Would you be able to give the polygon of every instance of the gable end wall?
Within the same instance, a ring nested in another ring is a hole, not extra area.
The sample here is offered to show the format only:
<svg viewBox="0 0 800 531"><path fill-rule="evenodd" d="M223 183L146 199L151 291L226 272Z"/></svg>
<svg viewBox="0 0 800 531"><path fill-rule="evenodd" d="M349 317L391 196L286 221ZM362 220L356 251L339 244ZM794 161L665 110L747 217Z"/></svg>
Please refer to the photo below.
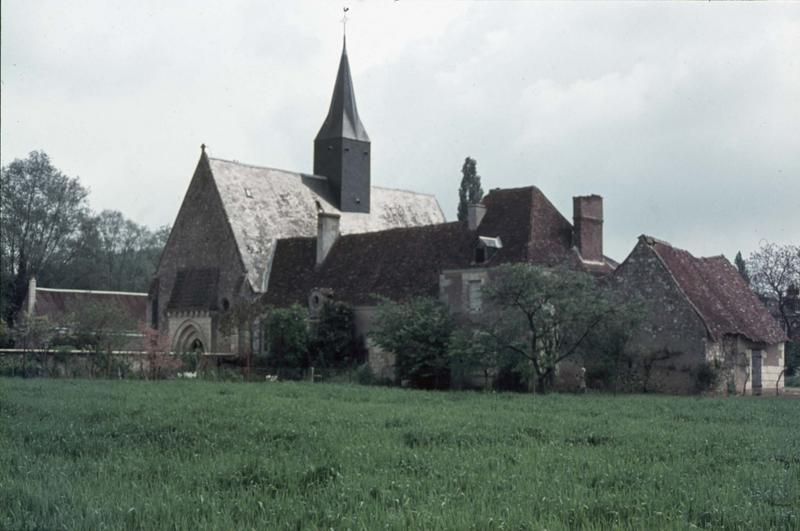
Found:
<svg viewBox="0 0 800 531"><path fill-rule="evenodd" d="M166 310L174 284L177 271L184 268L218 268L220 272L218 291L220 301L225 297L233 304L245 288L243 281L245 273L236 244L207 163L202 158L196 169L162 255L156 275L158 295L159 330L172 334L175 330L168 330ZM219 350L221 345L207 345L208 349Z"/></svg>
<svg viewBox="0 0 800 531"><path fill-rule="evenodd" d="M619 292L629 297L639 296L644 306L642 323L629 344L629 350L638 357L664 349L682 353L667 360L656 362L648 383L648 390L672 393L690 393L695 391L694 371L698 365L706 360L706 351L709 340L706 327L678 287L675 281L652 249L641 241L613 275L613 281ZM632 376L630 384L633 390L641 390L641 382L636 380L639 374Z"/></svg>

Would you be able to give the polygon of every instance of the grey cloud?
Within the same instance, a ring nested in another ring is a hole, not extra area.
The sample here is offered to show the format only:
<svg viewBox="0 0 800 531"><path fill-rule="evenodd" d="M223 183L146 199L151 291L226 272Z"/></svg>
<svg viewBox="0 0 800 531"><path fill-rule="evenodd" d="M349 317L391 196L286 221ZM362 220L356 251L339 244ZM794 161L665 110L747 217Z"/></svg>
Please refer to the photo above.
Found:
<svg viewBox="0 0 800 531"><path fill-rule="evenodd" d="M476 157L486 188L536 184L569 218L572 195L596 192L605 196L607 251L618 260L625 257L640 232L652 233L699 254L750 252L762 238L785 242L800 242L800 59L800 7L790 4L545 4L537 3L419 4L353 4L348 42L359 108L373 142L373 175L378 184L436 193L449 218L454 217L460 165L466 155ZM46 149L59 167L90 185L94 207L119 209L143 224L169 223L173 220L204 141L216 156L293 170L310 171L312 141L327 108L340 47L340 6L327 3L34 3L9 1L2 4L2 163L35 149Z"/></svg>

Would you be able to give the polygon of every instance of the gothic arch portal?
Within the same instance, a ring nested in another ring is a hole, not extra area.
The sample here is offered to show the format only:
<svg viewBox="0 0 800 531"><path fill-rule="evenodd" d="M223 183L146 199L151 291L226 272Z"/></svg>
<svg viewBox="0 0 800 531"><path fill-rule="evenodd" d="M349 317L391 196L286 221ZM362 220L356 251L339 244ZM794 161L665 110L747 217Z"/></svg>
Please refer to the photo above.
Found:
<svg viewBox="0 0 800 531"><path fill-rule="evenodd" d="M179 354L195 353L206 353L209 345L198 324L191 320L186 320L179 326L174 338L172 351Z"/></svg>

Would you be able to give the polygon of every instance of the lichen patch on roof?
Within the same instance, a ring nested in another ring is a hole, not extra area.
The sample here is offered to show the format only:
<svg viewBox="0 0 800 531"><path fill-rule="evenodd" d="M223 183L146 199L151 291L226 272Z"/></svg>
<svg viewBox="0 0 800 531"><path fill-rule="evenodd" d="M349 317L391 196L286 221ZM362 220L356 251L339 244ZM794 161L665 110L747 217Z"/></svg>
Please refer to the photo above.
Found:
<svg viewBox="0 0 800 531"><path fill-rule="evenodd" d="M371 210L370 214L341 212L334 206L325 177L311 175L243 164L220 159L208 158L209 166L246 269L249 282L255 291L263 292L274 240L278 238L312 236L316 235L318 206L324 211L341 214L340 229L343 234L370 232L392 228L428 225L444 222L444 216L434 196L379 187L371 188Z"/></svg>

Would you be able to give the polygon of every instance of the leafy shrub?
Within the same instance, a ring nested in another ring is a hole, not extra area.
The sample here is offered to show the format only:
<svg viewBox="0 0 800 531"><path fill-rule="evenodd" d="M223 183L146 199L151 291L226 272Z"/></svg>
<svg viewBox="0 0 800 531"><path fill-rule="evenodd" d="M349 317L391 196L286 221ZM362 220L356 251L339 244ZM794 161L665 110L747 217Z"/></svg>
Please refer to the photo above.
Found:
<svg viewBox="0 0 800 531"><path fill-rule="evenodd" d="M703 392L712 391L717 388L722 380L722 366L715 360L711 362L701 362L694 371L695 385L698 391Z"/></svg>
<svg viewBox="0 0 800 531"><path fill-rule="evenodd" d="M368 363L361 364L363 365L358 366L355 372L356 376L356 380L358 384L365 385L372 385L377 383L376 379Z"/></svg>
<svg viewBox="0 0 800 531"><path fill-rule="evenodd" d="M396 357L395 370L400 381L408 381L411 386L422 388L448 388L450 380L450 370L448 354L448 347L453 327L453 322L446 308L438 301L432 298L418 297L401 304L386 300L379 304L375 324L371 334L378 345L388 351L395 353Z"/></svg>
<svg viewBox="0 0 800 531"><path fill-rule="evenodd" d="M310 350L315 354L312 363L316 366L337 368L350 367L365 359L364 350L356 337L354 313L352 307L344 303L336 301L328 301L322 306Z"/></svg>
<svg viewBox="0 0 800 531"><path fill-rule="evenodd" d="M268 361L271 366L280 369L294 369L308 367L308 355L309 337L307 323L307 312L301 307L295 304L288 308L275 308L270 311L267 321L267 333Z"/></svg>

